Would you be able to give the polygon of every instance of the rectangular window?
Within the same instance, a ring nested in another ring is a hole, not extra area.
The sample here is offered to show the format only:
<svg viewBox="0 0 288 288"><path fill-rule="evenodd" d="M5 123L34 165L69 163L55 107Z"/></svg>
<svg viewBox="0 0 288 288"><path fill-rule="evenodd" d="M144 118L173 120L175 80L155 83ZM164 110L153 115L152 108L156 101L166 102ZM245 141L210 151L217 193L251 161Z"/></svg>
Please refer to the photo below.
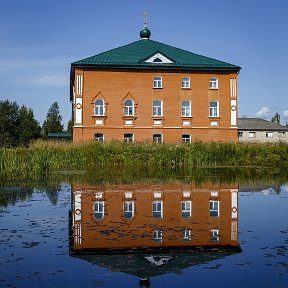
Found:
<svg viewBox="0 0 288 288"><path fill-rule="evenodd" d="M163 218L163 202L161 201L153 201L153 217L156 218Z"/></svg>
<svg viewBox="0 0 288 288"><path fill-rule="evenodd" d="M248 136L249 134L249 138L256 138L256 132L249 132Z"/></svg>
<svg viewBox="0 0 288 288"><path fill-rule="evenodd" d="M94 139L97 141L102 142L104 141L104 134L100 133L95 133Z"/></svg>
<svg viewBox="0 0 288 288"><path fill-rule="evenodd" d="M238 137L241 138L243 137L243 132L241 131L242 132L238 132Z"/></svg>
<svg viewBox="0 0 288 288"><path fill-rule="evenodd" d="M182 111L181 113L182 117L190 117L191 115L191 102L186 100L183 100L181 106L181 111Z"/></svg>
<svg viewBox="0 0 288 288"><path fill-rule="evenodd" d="M278 132L278 137L281 138L285 138L286 134L285 136L285 132Z"/></svg>
<svg viewBox="0 0 288 288"><path fill-rule="evenodd" d="M104 201L98 201L94 203L94 216L96 219L100 219L104 218Z"/></svg>
<svg viewBox="0 0 288 288"><path fill-rule="evenodd" d="M210 200L210 216L214 217L218 217L219 215L219 201L217 200Z"/></svg>
<svg viewBox="0 0 288 288"><path fill-rule="evenodd" d="M163 237L163 233L162 230L158 229L155 229L153 232L153 240L157 242L161 242Z"/></svg>
<svg viewBox="0 0 288 288"><path fill-rule="evenodd" d="M211 229L210 232L210 240L214 242L219 242L220 238L219 231L219 229Z"/></svg>
<svg viewBox="0 0 288 288"><path fill-rule="evenodd" d="M153 103L153 116L161 116L163 115L162 112L163 114L162 110L163 112L162 107L162 101L158 100L154 100Z"/></svg>
<svg viewBox="0 0 288 288"><path fill-rule="evenodd" d="M185 241L190 241L191 239L191 230L189 229L186 229L182 230L182 239Z"/></svg>
<svg viewBox="0 0 288 288"><path fill-rule="evenodd" d="M162 77L158 76L156 76L155 78L154 76L153 84L153 88L162 88Z"/></svg>
<svg viewBox="0 0 288 288"><path fill-rule="evenodd" d="M187 134L182 134L182 143L191 143L191 135Z"/></svg>
<svg viewBox="0 0 288 288"><path fill-rule="evenodd" d="M134 140L134 135L129 133L125 134L124 135L124 142L133 142Z"/></svg>
<svg viewBox="0 0 288 288"><path fill-rule="evenodd" d="M132 201L125 201L124 204L124 218L129 219L134 217L134 202Z"/></svg>
<svg viewBox="0 0 288 288"><path fill-rule="evenodd" d="M156 143L162 143L162 135L160 134L153 134L153 142Z"/></svg>
<svg viewBox="0 0 288 288"><path fill-rule="evenodd" d="M209 116L212 117L217 117L219 116L218 109L219 111L218 106L218 102L216 101L210 101L209 108Z"/></svg>
<svg viewBox="0 0 288 288"><path fill-rule="evenodd" d="M185 89L190 88L190 78L188 77L183 77L182 80L182 88L187 88Z"/></svg>
<svg viewBox="0 0 288 288"><path fill-rule="evenodd" d="M182 217L187 218L187 217L191 217L191 210L192 212L191 201L189 200L184 200L186 201L181 201L182 215Z"/></svg>
<svg viewBox="0 0 288 288"><path fill-rule="evenodd" d="M218 89L218 79L219 78L214 77L210 78L210 89Z"/></svg>
<svg viewBox="0 0 288 288"><path fill-rule="evenodd" d="M273 138L273 132L266 132L266 137L269 138Z"/></svg>

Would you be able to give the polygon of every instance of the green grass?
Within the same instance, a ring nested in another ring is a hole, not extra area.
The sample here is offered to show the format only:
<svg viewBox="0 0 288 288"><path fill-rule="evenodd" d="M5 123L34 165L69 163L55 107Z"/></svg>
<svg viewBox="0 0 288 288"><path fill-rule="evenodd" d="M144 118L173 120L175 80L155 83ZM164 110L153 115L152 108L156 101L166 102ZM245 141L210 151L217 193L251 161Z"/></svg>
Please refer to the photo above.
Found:
<svg viewBox="0 0 288 288"><path fill-rule="evenodd" d="M181 144L126 143L114 142L87 142L79 144L63 142L37 141L27 148L23 147L11 148L12 149L0 148L0 178L21 178L45 176L48 173L58 171L95 171L95 173L101 169L124 169L143 170L168 169L188 169L192 167L264 167L275 173L281 170L288 168L288 144L282 143L214 143L207 143L197 142L189 144L185 143Z"/></svg>

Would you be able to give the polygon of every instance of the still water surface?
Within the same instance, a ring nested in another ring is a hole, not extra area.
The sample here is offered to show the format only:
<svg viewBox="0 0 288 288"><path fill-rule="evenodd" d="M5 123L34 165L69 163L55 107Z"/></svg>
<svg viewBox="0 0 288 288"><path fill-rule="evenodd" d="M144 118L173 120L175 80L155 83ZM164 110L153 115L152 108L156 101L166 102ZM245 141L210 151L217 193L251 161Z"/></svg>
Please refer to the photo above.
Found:
<svg viewBox="0 0 288 288"><path fill-rule="evenodd" d="M0 287L200 287L288 287L288 184L257 183L246 185L242 183L217 181L214 177L201 182L185 180L153 181L135 181L131 183L114 183L88 184L84 182L78 183L60 183L57 188L21 187L12 184L2 185L0 195Z"/></svg>

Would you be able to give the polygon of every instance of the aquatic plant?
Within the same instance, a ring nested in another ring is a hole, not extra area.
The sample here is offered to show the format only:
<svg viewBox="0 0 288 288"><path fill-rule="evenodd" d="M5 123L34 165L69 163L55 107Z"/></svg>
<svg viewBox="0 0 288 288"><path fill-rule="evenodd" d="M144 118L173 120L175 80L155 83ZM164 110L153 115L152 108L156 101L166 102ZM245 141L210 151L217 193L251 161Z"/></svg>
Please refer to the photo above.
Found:
<svg viewBox="0 0 288 288"><path fill-rule="evenodd" d="M3 177L15 178L32 177L36 175L45 175L50 172L61 171L97 171L113 167L119 169L152 170L164 168L173 169L185 169L193 167L238 167L249 166L269 168L272 173L277 173L282 169L288 169L288 144L284 143L222 143L218 142L206 143L199 142L191 143L173 144L169 143L159 144L145 142L135 143L105 142L96 142L74 143L47 141L36 141L28 147L4 148L0 148L0 176Z"/></svg>

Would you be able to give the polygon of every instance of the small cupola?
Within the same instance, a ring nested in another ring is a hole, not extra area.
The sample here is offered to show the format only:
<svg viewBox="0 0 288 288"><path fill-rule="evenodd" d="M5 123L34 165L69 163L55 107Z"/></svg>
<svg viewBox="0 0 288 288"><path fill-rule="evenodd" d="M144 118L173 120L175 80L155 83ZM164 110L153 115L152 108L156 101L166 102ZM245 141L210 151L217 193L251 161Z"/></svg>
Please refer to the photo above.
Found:
<svg viewBox="0 0 288 288"><path fill-rule="evenodd" d="M140 31L140 35L141 39L149 39L151 35L151 34L150 30L146 27L145 27Z"/></svg>
<svg viewBox="0 0 288 288"><path fill-rule="evenodd" d="M147 21L148 13L145 9L144 16L144 28L140 31L140 35L141 39L149 39L151 35L151 33L149 29L147 27Z"/></svg>

